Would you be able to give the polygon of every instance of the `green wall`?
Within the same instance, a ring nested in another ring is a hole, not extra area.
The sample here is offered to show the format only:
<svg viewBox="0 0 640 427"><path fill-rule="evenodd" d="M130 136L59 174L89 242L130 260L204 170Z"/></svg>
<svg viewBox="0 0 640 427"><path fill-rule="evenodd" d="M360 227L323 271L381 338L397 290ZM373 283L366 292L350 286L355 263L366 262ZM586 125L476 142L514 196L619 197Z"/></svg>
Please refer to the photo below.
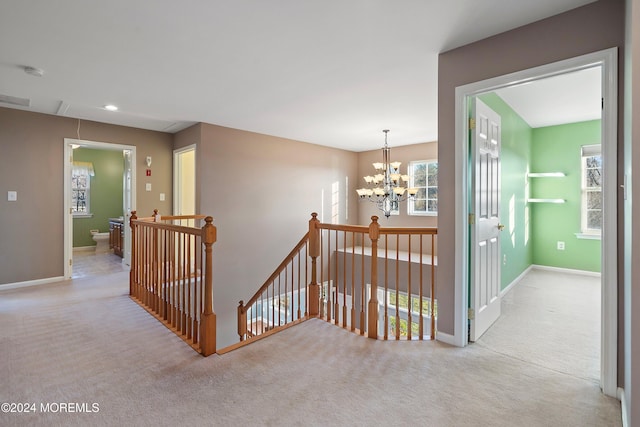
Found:
<svg viewBox="0 0 640 427"><path fill-rule="evenodd" d="M108 217L120 217L123 213L123 184L124 162L122 152L117 150L101 150L82 148L78 148L73 151L73 161L93 162L95 176L91 178L90 189L90 208L93 218L73 218L73 247L82 247L95 245L89 230L97 228L101 232L109 231Z"/></svg>
<svg viewBox="0 0 640 427"><path fill-rule="evenodd" d="M564 172L567 176L559 178L530 178L531 198L559 198L567 200L564 204L530 203L533 246L533 264L589 271L600 272L601 266L601 240L578 239L575 234L580 232L581 186L581 145L600 144L601 120L584 122L533 129L533 138L531 162L531 172ZM557 241L565 241L565 250L557 250Z"/></svg>
<svg viewBox="0 0 640 427"><path fill-rule="evenodd" d="M527 196L526 179L532 144L532 130L526 122L507 104L497 95L493 93L478 96L482 101L501 116L501 200L500 209L501 223L506 226L501 234L502 265L501 270L501 289L505 288L533 263L533 245L530 238L530 226L527 220L530 213L526 201Z"/></svg>

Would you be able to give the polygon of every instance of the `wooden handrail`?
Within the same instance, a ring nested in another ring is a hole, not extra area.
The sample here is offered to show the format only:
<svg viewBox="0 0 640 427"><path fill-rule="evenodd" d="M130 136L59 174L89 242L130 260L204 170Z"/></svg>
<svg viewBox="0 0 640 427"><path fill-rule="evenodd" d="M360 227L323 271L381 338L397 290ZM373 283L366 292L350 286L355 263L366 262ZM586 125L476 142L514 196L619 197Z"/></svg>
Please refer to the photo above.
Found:
<svg viewBox="0 0 640 427"><path fill-rule="evenodd" d="M238 307L238 332L241 340L263 337L310 317L319 317L351 331L371 338L421 340L425 337L435 339L437 327L437 310L435 281L437 228L407 227L381 227L376 216L372 216L370 226L357 226L320 223L316 213L312 213L308 232L300 241L246 304L241 300ZM301 251L306 243L311 270L307 287L307 309L305 316L285 321L284 325L269 312L280 309L282 298L288 299L286 292L289 288L293 297L293 271L291 289L285 284L285 293L281 293L279 282L295 258L300 259ZM267 317L266 327L263 318L257 316L256 311ZM247 318L251 306L252 318ZM425 274L424 269L429 269L430 274Z"/></svg>
<svg viewBox="0 0 640 427"><path fill-rule="evenodd" d="M217 231L211 216L199 215L173 216L161 217L155 209L154 214L146 218L138 218L136 212L132 211L130 221L132 245L131 253L130 296L205 357L216 352L216 317L213 311L213 270L212 247L216 240ZM203 219L205 223L201 228L172 224L164 222L178 219Z"/></svg>
<svg viewBox="0 0 640 427"><path fill-rule="evenodd" d="M248 301L244 306L248 307L257 301L260 296L268 287L281 273L285 266L291 262L299 252L306 244L308 240L309 235L308 231L297 244L294 248L284 259L268 279L264 283L254 295Z"/></svg>

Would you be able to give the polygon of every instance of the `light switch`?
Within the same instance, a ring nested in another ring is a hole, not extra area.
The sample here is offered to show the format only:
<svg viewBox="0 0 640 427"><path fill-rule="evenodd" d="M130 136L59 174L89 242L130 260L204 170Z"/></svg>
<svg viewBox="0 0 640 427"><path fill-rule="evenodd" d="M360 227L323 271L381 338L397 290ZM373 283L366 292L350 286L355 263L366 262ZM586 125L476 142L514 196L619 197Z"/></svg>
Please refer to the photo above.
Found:
<svg viewBox="0 0 640 427"><path fill-rule="evenodd" d="M146 183L146 191L151 191L152 188L151 183Z"/></svg>
<svg viewBox="0 0 640 427"><path fill-rule="evenodd" d="M17 201L17 191L8 191L8 201Z"/></svg>
<svg viewBox="0 0 640 427"><path fill-rule="evenodd" d="M160 193L160 201L165 201L165 193Z"/></svg>

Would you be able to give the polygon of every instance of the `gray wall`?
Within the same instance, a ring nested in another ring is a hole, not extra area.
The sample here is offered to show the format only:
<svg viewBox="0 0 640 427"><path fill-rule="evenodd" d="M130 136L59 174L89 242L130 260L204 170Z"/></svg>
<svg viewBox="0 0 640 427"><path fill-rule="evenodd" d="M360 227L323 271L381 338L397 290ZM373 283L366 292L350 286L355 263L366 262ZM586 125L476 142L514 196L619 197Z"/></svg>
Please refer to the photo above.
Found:
<svg viewBox="0 0 640 427"><path fill-rule="evenodd" d="M63 276L64 272L63 205L63 154L64 138L78 138L78 120L69 118L28 112L12 109L0 108L0 225L0 285ZM155 207L168 212L171 205L172 186L171 151L173 137L169 134L81 120L80 138L86 140L137 146L137 209L150 214ZM153 156L152 177L144 177L146 167L144 160L147 155ZM8 203L6 193L10 190L18 191L18 201ZM152 182L153 192L144 192L145 182ZM166 192L166 202L159 202L159 192Z"/></svg>
<svg viewBox="0 0 640 427"><path fill-rule="evenodd" d="M601 0L580 8L441 54L439 60L438 103L439 151L439 209L439 251L438 282L440 311L439 324L440 331L451 334L454 330L454 280L455 226L454 219L456 203L454 144L455 132L455 87L470 83L617 46L624 46L624 2L620 0ZM622 106L624 92L619 89L619 100ZM621 229L619 237L620 245L624 241ZM622 66L620 66L619 82L622 82ZM622 272L619 292L622 294ZM623 272L622 261L618 271ZM619 358L624 354L620 347ZM621 305L619 311L622 317L623 310ZM622 205L619 209L621 219Z"/></svg>
<svg viewBox="0 0 640 427"><path fill-rule="evenodd" d="M331 221L331 193L333 184L338 183L340 208L339 223L346 223L357 218L354 184L357 170L357 153L319 146L265 135L206 124L199 124L200 132L186 131L180 138L179 145L199 138L197 149L199 161L197 179L200 183L198 198L200 202L200 213L214 216L214 223L218 229L218 240L214 247L214 307L219 325L217 347L221 348L238 342L236 312L238 300L248 300L307 231L311 212L315 210L324 221ZM346 189L346 177L350 187Z"/></svg>

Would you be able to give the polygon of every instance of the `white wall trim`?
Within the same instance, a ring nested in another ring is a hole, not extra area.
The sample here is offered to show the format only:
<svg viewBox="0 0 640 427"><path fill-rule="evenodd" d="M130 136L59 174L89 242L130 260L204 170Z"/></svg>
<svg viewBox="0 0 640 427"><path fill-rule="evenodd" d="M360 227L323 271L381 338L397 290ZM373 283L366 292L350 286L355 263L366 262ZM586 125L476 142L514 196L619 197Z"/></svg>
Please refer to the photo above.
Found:
<svg viewBox="0 0 640 427"><path fill-rule="evenodd" d="M627 409L626 396L624 390L624 389L619 387L617 390L617 396L621 403L621 413L622 425L623 427L627 427L629 426L628 421L628 413Z"/></svg>
<svg viewBox="0 0 640 427"><path fill-rule="evenodd" d="M27 287L40 285L47 284L64 281L66 279L62 276L57 276L59 277L54 277L34 280L19 282L4 284L0 285L0 291Z"/></svg>
<svg viewBox="0 0 640 427"><path fill-rule="evenodd" d="M564 268L558 267L539 265L533 265L532 267L537 270L543 270L571 274L587 276L594 277L602 277L602 274L600 272L596 272L581 270Z"/></svg>
<svg viewBox="0 0 640 427"><path fill-rule="evenodd" d="M454 305L454 345L467 346L467 325L468 285L469 281L468 258L469 243L467 218L469 213L468 198L469 193L467 164L469 160L468 147L468 101L471 97L500 88L512 86L574 71L598 66L602 67L602 92L604 100L604 106L602 118L602 141L604 170L603 177L603 201L604 209L602 241L602 329L601 386L604 393L609 396L615 396L617 388L617 306L618 302L617 285L617 179L617 47L604 50L461 86L455 87L455 139L454 143L455 155L455 223L454 244L455 248Z"/></svg>
<svg viewBox="0 0 640 427"><path fill-rule="evenodd" d="M530 265L518 276L507 286L502 290L500 291L500 295L501 299L505 295L512 289L532 270L533 266L534 265Z"/></svg>
<svg viewBox="0 0 640 427"><path fill-rule="evenodd" d="M444 333L438 331L436 334L436 340L450 345L457 346L455 342L455 337L452 335Z"/></svg>

